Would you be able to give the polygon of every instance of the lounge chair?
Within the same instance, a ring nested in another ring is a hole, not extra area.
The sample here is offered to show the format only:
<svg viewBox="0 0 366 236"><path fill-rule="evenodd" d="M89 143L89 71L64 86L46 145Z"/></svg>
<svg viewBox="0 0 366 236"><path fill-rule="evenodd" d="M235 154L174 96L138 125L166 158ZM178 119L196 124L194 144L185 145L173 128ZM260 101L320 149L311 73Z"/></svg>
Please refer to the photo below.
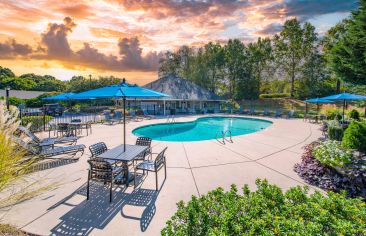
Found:
<svg viewBox="0 0 366 236"><path fill-rule="evenodd" d="M90 167L88 171L87 190L87 200L89 200L89 191L90 181L92 180L100 182L103 182L104 184L109 183L110 185L110 202L112 202L112 194L113 184L117 177L125 172L126 168L127 167L124 167L114 166L107 161L103 159L99 158L95 158L88 161Z"/></svg>
<svg viewBox="0 0 366 236"><path fill-rule="evenodd" d="M154 118L154 116L149 115L143 110L138 110L136 113L136 115L146 119L150 120Z"/></svg>
<svg viewBox="0 0 366 236"><path fill-rule="evenodd" d="M76 155L76 153L80 152L84 153L85 145L81 144L77 145L50 147L50 146L46 147L37 145L33 145L29 143L27 143L18 137L14 137L15 142L22 147L27 150L30 154L38 156L42 158L47 158L64 154L71 154Z"/></svg>
<svg viewBox="0 0 366 236"><path fill-rule="evenodd" d="M270 114L268 109L264 109L263 114L263 116L269 116Z"/></svg>
<svg viewBox="0 0 366 236"><path fill-rule="evenodd" d="M287 115L288 120L289 119L294 117L294 110L290 110Z"/></svg>
<svg viewBox="0 0 366 236"><path fill-rule="evenodd" d="M106 112L104 113L105 121L106 122L107 122L111 125L115 123L118 123L119 121L119 120L112 118L111 114L110 112Z"/></svg>
<svg viewBox="0 0 366 236"><path fill-rule="evenodd" d="M140 154L134 158L134 162L140 161L144 161L146 157L146 156L150 156L151 159L152 154L151 149L151 145L152 139L148 137L138 137L136 141L136 145L143 146L148 146L149 148L144 152Z"/></svg>
<svg viewBox="0 0 366 236"><path fill-rule="evenodd" d="M59 137L51 138L39 139L36 135L26 128L22 126L20 126L19 125L18 130L23 133L31 139L34 143L39 145L40 146L54 146L54 144L76 144L78 137L74 136L64 137Z"/></svg>
<svg viewBox="0 0 366 236"><path fill-rule="evenodd" d="M251 115L255 115L256 113L255 109L254 108L250 108L249 113L247 114Z"/></svg>
<svg viewBox="0 0 366 236"><path fill-rule="evenodd" d="M282 110L276 110L275 117L276 118L281 118L282 116Z"/></svg>
<svg viewBox="0 0 366 236"><path fill-rule="evenodd" d="M164 165L165 179L164 177L165 180L167 175L166 170L166 158L165 153L167 149L167 147L165 147L157 156L155 160L146 160L136 165L135 169L134 167L134 173L136 177L136 172L137 170L141 170L149 172L155 172L156 190L157 192L158 190L158 172ZM134 178L134 189L136 186L136 178Z"/></svg>

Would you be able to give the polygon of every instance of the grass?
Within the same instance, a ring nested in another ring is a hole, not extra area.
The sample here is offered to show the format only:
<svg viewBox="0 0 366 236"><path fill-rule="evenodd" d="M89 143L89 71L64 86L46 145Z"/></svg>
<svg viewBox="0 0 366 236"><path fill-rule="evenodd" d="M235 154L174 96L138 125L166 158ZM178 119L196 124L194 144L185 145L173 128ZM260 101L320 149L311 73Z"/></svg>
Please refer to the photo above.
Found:
<svg viewBox="0 0 366 236"><path fill-rule="evenodd" d="M26 233L18 229L17 228L7 224L0 224L0 235L3 236L23 236L27 235Z"/></svg>

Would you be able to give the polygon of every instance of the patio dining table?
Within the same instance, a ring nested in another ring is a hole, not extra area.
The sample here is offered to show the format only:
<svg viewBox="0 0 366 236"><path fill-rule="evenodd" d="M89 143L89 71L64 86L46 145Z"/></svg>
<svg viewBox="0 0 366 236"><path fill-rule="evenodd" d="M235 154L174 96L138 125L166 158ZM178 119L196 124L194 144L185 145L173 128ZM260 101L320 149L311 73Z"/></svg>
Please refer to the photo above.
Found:
<svg viewBox="0 0 366 236"><path fill-rule="evenodd" d="M132 173L129 173L128 164L128 162L132 161L140 154L146 151L149 147L147 146L143 146L126 144L126 149L124 152L124 146L123 144L115 147L105 152L98 156L99 158L121 162L123 163L121 164L126 166L126 170L125 174L126 178L125 182L127 188L128 186L130 181L132 181L135 176L134 177Z"/></svg>

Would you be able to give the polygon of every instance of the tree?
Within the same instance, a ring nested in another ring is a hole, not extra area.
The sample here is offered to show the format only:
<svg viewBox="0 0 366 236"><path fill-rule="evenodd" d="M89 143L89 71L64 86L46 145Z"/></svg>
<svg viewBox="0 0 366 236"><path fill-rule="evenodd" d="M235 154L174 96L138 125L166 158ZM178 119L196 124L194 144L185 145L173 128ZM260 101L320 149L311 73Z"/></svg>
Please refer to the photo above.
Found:
<svg viewBox="0 0 366 236"><path fill-rule="evenodd" d="M216 43L216 44L210 42L204 46L205 49L204 58L207 70L207 75L209 78L209 82L208 89L212 92L216 93L218 86L219 80L222 80L222 71L225 63L224 56L224 51L220 44Z"/></svg>
<svg viewBox="0 0 366 236"><path fill-rule="evenodd" d="M17 90L32 90L36 85L36 83L32 80L27 78L9 77L10 78L6 78L0 81L0 88L4 89L5 88L8 86L12 89Z"/></svg>
<svg viewBox="0 0 366 236"><path fill-rule="evenodd" d="M337 76L344 81L362 85L366 85L366 7L366 0L360 0L360 5L358 10L354 11L350 17L350 18L337 25L330 30L327 35L327 39L325 42L325 51L329 65Z"/></svg>
<svg viewBox="0 0 366 236"><path fill-rule="evenodd" d="M274 36L274 48L275 58L277 63L284 71L287 76L291 82L291 89L290 91L291 97L294 97L295 91L295 81L301 72L304 61L309 58L309 56L314 48L314 45L317 39L314 27L309 23L305 23L303 29L301 26L299 21L295 18L285 22L283 29L279 34Z"/></svg>
<svg viewBox="0 0 366 236"><path fill-rule="evenodd" d="M243 65L244 59L244 54L245 46L240 40L236 39L232 40L230 39L224 48L225 56L225 65L226 75L228 90L228 97L231 99L235 99L236 97L234 93L237 91L237 84L240 76L242 76Z"/></svg>
<svg viewBox="0 0 366 236"><path fill-rule="evenodd" d="M15 75L9 68L1 67L0 65L0 80L7 78L11 77L10 78L16 77L15 76Z"/></svg>

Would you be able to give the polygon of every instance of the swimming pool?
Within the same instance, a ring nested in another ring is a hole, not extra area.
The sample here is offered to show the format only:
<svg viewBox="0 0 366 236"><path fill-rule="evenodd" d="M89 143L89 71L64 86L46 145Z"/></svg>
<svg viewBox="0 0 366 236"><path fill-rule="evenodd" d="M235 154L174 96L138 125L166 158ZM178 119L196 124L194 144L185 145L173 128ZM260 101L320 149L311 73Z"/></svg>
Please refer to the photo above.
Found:
<svg viewBox="0 0 366 236"><path fill-rule="evenodd" d="M237 136L256 132L265 129L273 123L265 120L236 117L202 117L204 118L199 118L194 121L188 122L163 123L144 126L137 128L132 131L134 135L149 137L155 140L175 142L185 142L207 140L215 139L218 132L219 132L219 137L222 137L221 131L226 131L230 129L232 136Z"/></svg>

